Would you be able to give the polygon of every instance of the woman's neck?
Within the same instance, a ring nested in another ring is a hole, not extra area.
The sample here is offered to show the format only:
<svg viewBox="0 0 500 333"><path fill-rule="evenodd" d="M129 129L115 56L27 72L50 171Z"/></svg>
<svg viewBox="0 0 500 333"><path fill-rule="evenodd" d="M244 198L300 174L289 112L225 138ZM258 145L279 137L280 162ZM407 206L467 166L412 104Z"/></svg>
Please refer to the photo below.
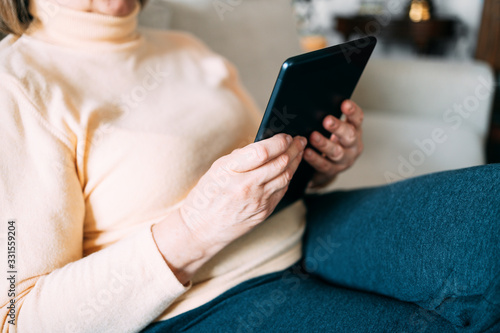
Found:
<svg viewBox="0 0 500 333"><path fill-rule="evenodd" d="M133 0L136 4L132 12L125 16L116 16L106 15L94 12L90 12L75 10L66 6L59 5L56 0L35 0L30 2L30 12L34 19L26 34L39 39L52 43L66 46L83 47L89 49L99 49L104 46L108 47L111 45L117 46L129 43L138 39L137 28L137 18L140 8L137 0Z"/></svg>

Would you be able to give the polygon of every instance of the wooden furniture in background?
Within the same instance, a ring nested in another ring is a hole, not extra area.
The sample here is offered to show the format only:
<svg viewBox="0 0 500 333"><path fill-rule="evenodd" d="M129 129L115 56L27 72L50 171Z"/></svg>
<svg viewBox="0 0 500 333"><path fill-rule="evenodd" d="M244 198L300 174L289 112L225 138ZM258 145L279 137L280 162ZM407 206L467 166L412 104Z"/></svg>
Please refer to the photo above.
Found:
<svg viewBox="0 0 500 333"><path fill-rule="evenodd" d="M481 25L476 53L476 58L488 62L498 73L500 70L500 0L485 0L484 3Z"/></svg>
<svg viewBox="0 0 500 333"><path fill-rule="evenodd" d="M341 33L347 41L353 35L373 35L387 42L410 42L416 49L419 54L438 54L443 53L442 47L442 42L451 41L455 40L457 27L459 23L455 18L433 18L426 21L414 22L407 18L396 18L390 19L374 16L357 15L359 16L339 16L335 18L335 29Z"/></svg>
<svg viewBox="0 0 500 333"><path fill-rule="evenodd" d="M484 0L483 12L475 58L488 62L494 69L496 73L497 80L495 101L493 107L489 139L487 145L487 152L488 162L493 163L500 163L500 88L498 84L500 84L500 0Z"/></svg>

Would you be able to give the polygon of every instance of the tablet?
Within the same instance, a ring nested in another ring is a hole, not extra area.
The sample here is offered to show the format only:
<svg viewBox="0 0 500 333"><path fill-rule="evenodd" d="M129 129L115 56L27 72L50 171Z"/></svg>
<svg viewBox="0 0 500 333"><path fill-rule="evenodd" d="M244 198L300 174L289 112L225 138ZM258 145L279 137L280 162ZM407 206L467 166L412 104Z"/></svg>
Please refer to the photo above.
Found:
<svg viewBox="0 0 500 333"><path fill-rule="evenodd" d="M342 115L340 107L343 101L350 98L372 53L377 41L373 36L360 39L289 58L283 63L262 120L255 142L265 139L279 133L286 133L292 136L300 135L309 138L313 131L317 131L329 137L330 133L323 128L322 123L326 115L332 115L338 118ZM304 194L306 188L314 173L314 169L303 159L293 178L285 195L276 208L273 214L301 198Z"/></svg>

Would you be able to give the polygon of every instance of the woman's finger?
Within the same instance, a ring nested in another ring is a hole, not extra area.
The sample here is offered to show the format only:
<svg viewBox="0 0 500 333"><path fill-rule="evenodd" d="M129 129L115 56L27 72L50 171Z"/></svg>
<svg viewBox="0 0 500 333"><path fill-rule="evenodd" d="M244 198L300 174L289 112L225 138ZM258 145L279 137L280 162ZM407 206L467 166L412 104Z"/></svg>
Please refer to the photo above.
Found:
<svg viewBox="0 0 500 333"><path fill-rule="evenodd" d="M303 155L303 151L300 152L284 171L264 185L264 191L272 195L288 186L302 159Z"/></svg>
<svg viewBox="0 0 500 333"><path fill-rule="evenodd" d="M312 149L311 148L307 148L304 153L304 159L313 167L319 172L325 174L331 174L333 171L334 167L334 163L328 159L320 155Z"/></svg>
<svg viewBox="0 0 500 333"><path fill-rule="evenodd" d="M362 123L364 118L364 114L361 108L354 102L350 100L346 100L341 104L341 109L343 113L346 117L346 121L351 124L357 129L361 128Z"/></svg>
<svg viewBox="0 0 500 333"><path fill-rule="evenodd" d="M287 151L294 139L290 135L284 134L278 134L272 137L246 146L240 149L234 151L226 158L224 167L232 171L240 173L251 171L259 167Z"/></svg>
<svg viewBox="0 0 500 333"><path fill-rule="evenodd" d="M288 185L287 187L281 189L275 192L268 198L269 206L273 208L271 212L270 212L271 214L284 196L288 189Z"/></svg>
<svg viewBox="0 0 500 333"><path fill-rule="evenodd" d="M315 131L311 134L310 141L311 145L317 149L329 159L336 162L340 161L344 155L344 151L342 147L338 143L326 138L320 133Z"/></svg>
<svg viewBox="0 0 500 333"><path fill-rule="evenodd" d="M286 171L298 156L304 150L307 143L306 139L302 137L295 137L292 143L287 151L283 154L270 161L261 167L256 169L252 171L255 177L260 184L264 184L270 181Z"/></svg>
<svg viewBox="0 0 500 333"><path fill-rule="evenodd" d="M324 120L325 129L332 133L336 138L332 141L337 141L344 147L350 147L356 144L358 137L360 129L357 129L355 126L348 122L339 120L336 118L329 116Z"/></svg>

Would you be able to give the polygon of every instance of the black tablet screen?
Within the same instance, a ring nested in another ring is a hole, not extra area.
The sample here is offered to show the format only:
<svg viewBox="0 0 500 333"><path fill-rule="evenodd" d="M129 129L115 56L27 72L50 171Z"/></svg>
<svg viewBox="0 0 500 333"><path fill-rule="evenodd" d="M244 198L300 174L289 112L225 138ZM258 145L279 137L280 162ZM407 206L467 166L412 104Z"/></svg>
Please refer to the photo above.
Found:
<svg viewBox="0 0 500 333"><path fill-rule="evenodd" d="M313 131L318 131L329 138L330 134L323 128L322 123L325 117L330 114L340 118L341 114L340 107L343 101L350 98L376 44L376 39L372 37L365 38L334 46L290 58L283 64L267 107L255 141L263 140L279 133L286 133L294 136L299 135L309 138ZM291 182L287 192L276 208L276 212L296 201L303 196L307 185L314 173L314 169L306 162L302 161Z"/></svg>

